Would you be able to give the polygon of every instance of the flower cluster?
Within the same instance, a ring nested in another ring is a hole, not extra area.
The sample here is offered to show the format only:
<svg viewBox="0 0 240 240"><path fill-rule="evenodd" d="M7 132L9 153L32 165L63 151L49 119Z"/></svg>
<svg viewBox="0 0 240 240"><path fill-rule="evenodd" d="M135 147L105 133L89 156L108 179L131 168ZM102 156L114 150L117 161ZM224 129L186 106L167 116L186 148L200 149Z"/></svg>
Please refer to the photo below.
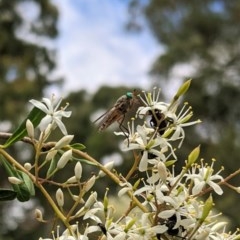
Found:
<svg viewBox="0 0 240 240"><path fill-rule="evenodd" d="M150 92L137 96L142 104L136 112L135 117L131 119L124 131L114 133L125 137L120 146L121 150L133 153L133 163L128 173L125 175L113 169L114 161L103 165L85 152L82 151L84 145L78 144L70 145L73 135L67 135L67 130L62 121L62 117L70 117L71 112L65 111L67 106L59 109L61 101L56 101L53 95L52 99L44 98L42 102L34 100L29 101L40 111L45 114L36 121L35 116L27 120L23 130L29 135L27 142L31 142L36 151L35 164L27 163L22 166L4 151L4 147L14 143L18 137L19 131L9 139L6 145L0 148L0 153L14 165L14 167L4 162L5 167L10 171L9 181L21 195L24 186L24 194L35 186L39 189L52 208L54 214L67 228L62 232L58 226L56 235L53 231L51 238L40 238L40 240L87 240L91 239L112 240L169 240L173 239L196 240L235 240L240 239L239 229L233 233L227 232L227 223L220 220L220 214L217 214L214 208L214 200L211 193L219 195L224 193L222 187L223 183L239 193L239 187L235 187L226 182L231 178L240 174L240 169L224 179L221 175L223 168L218 171L214 169L214 158L210 165L205 163L203 159L199 161L200 150L199 146L192 150L185 161L179 161L176 148L180 148L185 138L185 127L200 123L200 120L190 121L193 115L191 108L184 102L182 108L180 98L189 89L190 81L186 81L179 89L170 103L160 102L160 90L155 88ZM118 185L117 198L119 202L117 206L112 203L107 189L102 199L95 184L107 177ZM51 177L60 171L64 171L71 161L75 163L70 177L63 182L59 182ZM58 142L46 142L55 128L60 129L64 136ZM98 168L99 173L88 177L83 177L84 164ZM40 222L46 222L44 214L37 208L35 212L36 219ZM48 192L45 183L53 185L57 189L54 198ZM120 99L133 102L133 94ZM39 138L35 139L35 129L38 125L40 132ZM121 102L121 108L128 106L128 102ZM177 164L181 166L181 170L177 172L175 168ZM113 119L122 119L121 115ZM122 210L118 212L121 204ZM108 120L112 118L108 114ZM72 202L70 208L68 202ZM48 168L47 172L42 170ZM24 196L21 200L26 200Z"/></svg>
<svg viewBox="0 0 240 240"><path fill-rule="evenodd" d="M125 212L117 218L115 214L116 208L109 203L108 190L106 192L103 200L98 200L98 193L94 190L84 201L84 194L80 194L82 199L75 199L79 204L84 203L75 214L73 219L81 217L83 221L88 221L82 234L76 229L76 225L71 226L69 230L56 239L92 239L91 234L97 234L101 239L118 240L131 240L140 239L144 240L179 239L195 240L206 239L212 240L231 239L240 239L239 233L226 233L226 222L219 221L219 214L214 214L213 209L214 202L210 194L205 201L202 196L212 191L219 195L224 194L220 184L225 180L220 174L223 169L214 173L214 159L211 165L204 164L203 160L197 163L201 147L196 147L185 162L180 173L175 173L174 164L177 164L177 155L174 145L181 147L185 137L185 127L200 123L200 120L189 121L193 115L191 108L185 102L179 111L179 97L186 92L190 82L186 82L179 90L170 103L160 102L160 91L155 88L150 92L138 96L142 104L137 111L136 115L128 124L128 129L124 132L116 132L115 134L127 137L121 144L121 151L130 151L134 153L134 164L126 178L120 174L114 175L119 186L118 199L129 196L129 202L126 206ZM105 166L100 170L98 177L111 176L112 162L109 167ZM135 170L141 172L141 177L135 182L128 181ZM63 197L61 192L58 203L63 208ZM95 179L90 185L86 192L94 187ZM84 190L91 180L87 180L83 188ZM77 180L81 182L81 176Z"/></svg>

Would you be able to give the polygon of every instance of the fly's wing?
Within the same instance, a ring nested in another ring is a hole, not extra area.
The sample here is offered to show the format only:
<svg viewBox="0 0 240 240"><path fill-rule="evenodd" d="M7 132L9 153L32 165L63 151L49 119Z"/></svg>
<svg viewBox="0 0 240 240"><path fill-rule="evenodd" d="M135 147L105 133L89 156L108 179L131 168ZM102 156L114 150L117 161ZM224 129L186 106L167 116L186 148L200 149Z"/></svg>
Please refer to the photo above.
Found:
<svg viewBox="0 0 240 240"><path fill-rule="evenodd" d="M119 98L111 109L106 112L93 122L96 122L101 119L101 120L98 126L99 131L102 131L109 127L112 124L117 121L119 121L119 122L123 119L125 111L124 112L125 107L124 105L126 101L126 96L124 95Z"/></svg>
<svg viewBox="0 0 240 240"><path fill-rule="evenodd" d="M102 131L109 127L112 124L117 121L117 122L121 122L123 119L125 115L132 106L133 104L133 99L129 99L126 95L124 95L119 98L111 109L102 115L96 120L93 122L95 122L101 119L102 117L102 119L99 124L99 128L98 126L99 131Z"/></svg>
<svg viewBox="0 0 240 240"><path fill-rule="evenodd" d="M105 114L103 118L99 124L99 128L98 126L99 131L102 131L109 127L110 125L117 121L120 121L124 116L124 114L123 116L116 107L111 108L106 114Z"/></svg>

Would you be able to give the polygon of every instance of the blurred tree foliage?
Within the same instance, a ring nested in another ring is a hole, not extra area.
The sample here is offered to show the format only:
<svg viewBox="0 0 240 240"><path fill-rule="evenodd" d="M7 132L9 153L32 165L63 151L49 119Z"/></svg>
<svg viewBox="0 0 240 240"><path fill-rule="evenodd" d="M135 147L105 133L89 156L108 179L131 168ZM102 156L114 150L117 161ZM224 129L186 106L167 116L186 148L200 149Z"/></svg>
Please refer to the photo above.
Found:
<svg viewBox="0 0 240 240"><path fill-rule="evenodd" d="M0 106L1 108L0 121L6 120L17 121L16 115L22 113L27 101L34 96L37 98L41 97L45 88L51 84L56 83L58 79L53 79L50 75L55 67L55 51L47 48L44 43L56 37L58 33L56 26L58 15L58 9L48 0L1 0L0 3L0 97Z"/></svg>
<svg viewBox="0 0 240 240"><path fill-rule="evenodd" d="M55 50L47 48L51 39L57 38L58 32L56 24L58 19L58 9L48 0L1 0L0 3L0 110L0 123L7 123L13 130L21 121L21 117L25 116L25 112L28 100L32 98L40 99L45 89L52 84L61 84L60 79L55 79L51 74L55 67ZM2 235L6 239L36 239L40 234L36 230L37 222L32 220L32 207L33 202L25 205L13 203L1 203L0 214L1 214L0 223L0 240ZM17 150L15 147L12 151L18 152L19 159L22 155L25 160L26 156L30 156L27 152L27 148L20 144ZM1 166L0 171L1 177L2 175L0 186L5 187L6 183L6 179Z"/></svg>
<svg viewBox="0 0 240 240"><path fill-rule="evenodd" d="M196 118L200 118L204 122L193 132L188 129L190 137L184 142L186 152L182 153L184 157L190 149L201 141L202 156L207 159L212 157L216 158L219 166L224 165L226 174L229 174L240 167L240 127L239 123L240 115L240 46L239 42L240 36L240 1L236 0L204 0L200 1L196 0L150 0L146 2L143 1L133 0L128 7L133 8L140 8L145 15L148 23L155 37L164 48L164 53L157 58L154 63L150 72L153 76L154 84L163 86L167 81L171 81L175 70L188 67L189 71L185 69L185 78L189 77L193 78L191 88L186 97L194 109ZM240 195L232 193L226 193L225 198L219 199L218 206L232 219L233 227L240 227L240 220L238 213L240 209L238 205ZM234 179L232 183L239 187L239 179ZM136 26L136 13L131 20ZM130 10L134 13L139 12L139 10Z"/></svg>

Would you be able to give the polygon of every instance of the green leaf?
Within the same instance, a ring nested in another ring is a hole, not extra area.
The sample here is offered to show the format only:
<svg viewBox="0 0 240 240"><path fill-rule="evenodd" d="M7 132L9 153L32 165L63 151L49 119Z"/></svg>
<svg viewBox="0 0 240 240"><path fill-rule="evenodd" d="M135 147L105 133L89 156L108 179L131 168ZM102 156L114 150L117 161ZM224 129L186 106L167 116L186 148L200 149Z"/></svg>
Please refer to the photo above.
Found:
<svg viewBox="0 0 240 240"><path fill-rule="evenodd" d="M165 166L168 167L172 165L177 161L175 160L169 160L165 162Z"/></svg>
<svg viewBox="0 0 240 240"><path fill-rule="evenodd" d="M73 149L80 150L82 150L86 148L83 144L79 143L75 143L71 145L70 145Z"/></svg>
<svg viewBox="0 0 240 240"><path fill-rule="evenodd" d="M19 178L19 175L17 171L4 157L0 156L1 159L4 167L9 177L10 176L11 176Z"/></svg>
<svg viewBox="0 0 240 240"><path fill-rule="evenodd" d="M28 177L26 177L26 173L22 172L23 171L18 170L14 167L6 160L2 157L1 157L4 168L5 166L6 171L8 174L8 176L12 176L22 180L24 182L21 184L11 184L13 188L16 193L16 196L19 201L24 202L29 200L32 194L33 196L34 192L34 187L30 185L32 184L30 183L31 179Z"/></svg>
<svg viewBox="0 0 240 240"><path fill-rule="evenodd" d="M96 164L90 161L85 159L82 159L74 157L72 159L76 161L80 161L81 163L85 163L89 165L98 166Z"/></svg>
<svg viewBox="0 0 240 240"><path fill-rule="evenodd" d="M26 173L22 172L21 171L22 178L25 184L29 191L31 196L34 196L35 194L35 190L34 185L32 181L28 175Z"/></svg>
<svg viewBox="0 0 240 240"><path fill-rule="evenodd" d="M0 201L4 201L13 200L16 198L17 194L14 190L8 189L0 189Z"/></svg>
<svg viewBox="0 0 240 240"><path fill-rule="evenodd" d="M14 189L17 193L17 199L21 202L25 202L29 200L31 196L31 194L26 184L22 183L23 184L16 185L12 185Z"/></svg>
<svg viewBox="0 0 240 240"><path fill-rule="evenodd" d="M26 123L27 119L29 119L32 123L34 127L38 126L38 125L42 119L46 114L38 108L34 107L29 114L23 121L13 134L6 142L3 146L5 148L9 147L9 146L26 136L27 136Z"/></svg>
<svg viewBox="0 0 240 240"><path fill-rule="evenodd" d="M56 158L56 155L51 161L50 166L47 172L47 177L48 179L49 175L50 177L53 172L54 171L55 171L57 164L58 158Z"/></svg>

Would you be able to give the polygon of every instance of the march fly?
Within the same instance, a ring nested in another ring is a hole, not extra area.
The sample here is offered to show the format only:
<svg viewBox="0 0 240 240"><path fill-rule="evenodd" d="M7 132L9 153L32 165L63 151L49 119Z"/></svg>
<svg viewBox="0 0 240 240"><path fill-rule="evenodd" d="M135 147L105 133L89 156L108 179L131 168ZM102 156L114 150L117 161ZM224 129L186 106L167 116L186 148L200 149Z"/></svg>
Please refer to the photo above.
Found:
<svg viewBox="0 0 240 240"><path fill-rule="evenodd" d="M98 126L98 129L100 132L106 129L115 122L117 122L119 123L119 127L122 131L122 124L124 120L126 113L131 109L134 104L135 98L135 91L133 92L128 92L124 95L119 98L113 106L112 108L111 108L97 119L94 122L101 120ZM124 126L123 128L126 130L126 129Z"/></svg>

